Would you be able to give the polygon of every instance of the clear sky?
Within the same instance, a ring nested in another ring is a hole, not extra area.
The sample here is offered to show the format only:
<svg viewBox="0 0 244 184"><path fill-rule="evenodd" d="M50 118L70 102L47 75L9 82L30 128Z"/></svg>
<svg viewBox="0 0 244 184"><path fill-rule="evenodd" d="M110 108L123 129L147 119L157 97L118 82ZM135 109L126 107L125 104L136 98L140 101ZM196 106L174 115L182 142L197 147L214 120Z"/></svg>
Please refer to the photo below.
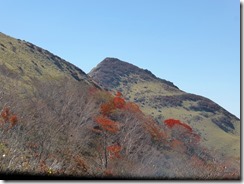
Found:
<svg viewBox="0 0 244 184"><path fill-rule="evenodd" d="M87 73L106 57L115 57L151 71L157 76L170 81L184 91L204 96L214 101L238 117L240 117L240 1L236 0L115 0L42 0L38 1L30 0L0 0L0 31L10 36L31 42L57 55L74 64Z"/></svg>

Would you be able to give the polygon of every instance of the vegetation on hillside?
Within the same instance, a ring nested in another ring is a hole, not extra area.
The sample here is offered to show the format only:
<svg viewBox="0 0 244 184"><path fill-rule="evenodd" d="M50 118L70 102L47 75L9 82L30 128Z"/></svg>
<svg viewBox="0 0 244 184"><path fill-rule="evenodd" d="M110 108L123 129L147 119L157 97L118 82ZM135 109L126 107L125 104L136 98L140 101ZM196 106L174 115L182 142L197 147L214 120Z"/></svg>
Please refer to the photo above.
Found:
<svg viewBox="0 0 244 184"><path fill-rule="evenodd" d="M11 87L12 93L4 93L2 87L0 101L1 113L1 134L0 149L1 155L0 160L2 173L24 173L51 176L97 177L102 178L112 177L127 178L163 178L182 179L186 178L207 179L220 179L224 178L235 179L239 177L239 172L228 163L233 160L221 160L208 150L199 145L200 136L188 125L177 120L171 119L166 120L160 126L152 118L144 115L136 104L125 100L120 92L114 95L108 92L89 86L81 87L78 82L71 81L63 83L59 80L59 83L36 83L37 92L30 98L25 98L13 96L15 88Z"/></svg>
<svg viewBox="0 0 244 184"><path fill-rule="evenodd" d="M142 75L146 72L141 81L139 74L135 77L127 70L129 77L133 78L135 85L131 85L127 79L127 86L131 91L125 93L121 90L104 90L93 82L91 78L74 66L47 51L27 42L8 37L0 33L0 165L0 176L16 174L32 176L44 176L102 178L136 178L141 179L145 178L166 179L240 179L240 162L236 157L219 154L218 150L209 149L202 144L205 138L202 133L196 127L194 123L199 124L199 119L188 121L183 117L170 112L182 106L187 113L203 113L202 108L210 109L203 114L206 119L214 114L215 119L213 124L221 128L228 138L236 133L236 125L231 123L233 119L226 111L224 116L218 115L220 107L214 105L198 96L187 95L171 83L164 80L159 83L154 81L158 80L151 72L147 71L136 70ZM168 115L156 118L150 114L150 109L146 102L156 106L161 104L163 106L155 108L159 110ZM159 104L149 96L145 96L147 101L142 98L141 93L146 91L151 94L155 94L155 89L160 90L165 97L157 97ZM134 88L146 83L145 79L152 79L155 83L138 89L134 93ZM176 108L168 111L170 104ZM156 84L166 88L154 88ZM121 77L126 77L124 73L120 73ZM117 77L116 72L111 77ZM224 122L222 117L228 117ZM134 95L129 99L128 94ZM136 102L131 98L138 98ZM175 97L170 99L170 94Z"/></svg>

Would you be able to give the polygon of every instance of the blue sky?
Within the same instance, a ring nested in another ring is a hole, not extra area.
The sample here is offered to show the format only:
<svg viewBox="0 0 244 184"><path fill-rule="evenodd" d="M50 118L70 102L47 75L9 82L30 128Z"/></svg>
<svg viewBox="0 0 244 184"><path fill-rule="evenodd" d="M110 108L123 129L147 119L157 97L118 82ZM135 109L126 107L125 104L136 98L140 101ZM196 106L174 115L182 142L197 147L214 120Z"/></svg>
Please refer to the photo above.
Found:
<svg viewBox="0 0 244 184"><path fill-rule="evenodd" d="M74 64L87 73L106 57L115 57L151 71L158 77L171 81L184 91L204 96L214 101L240 118L240 1L236 0L123 0L44 0L40 1L26 0L22 1L12 0L0 0L0 31L8 35L31 42L48 50Z"/></svg>

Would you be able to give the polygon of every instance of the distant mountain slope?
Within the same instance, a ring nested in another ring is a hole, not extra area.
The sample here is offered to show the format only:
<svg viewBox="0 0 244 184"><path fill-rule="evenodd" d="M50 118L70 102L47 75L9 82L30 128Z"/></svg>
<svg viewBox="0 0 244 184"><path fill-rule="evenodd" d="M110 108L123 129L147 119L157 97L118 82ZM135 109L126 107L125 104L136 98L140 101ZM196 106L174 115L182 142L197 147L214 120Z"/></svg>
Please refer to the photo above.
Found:
<svg viewBox="0 0 244 184"><path fill-rule="evenodd" d="M56 79L60 77L64 77L72 78L78 81L83 81L87 83L91 82L89 77L80 69L68 62L53 54L48 51L43 49L28 42L21 40L12 38L0 32L0 75L6 75L12 80L22 80L22 82L27 83L33 79L44 80L42 81Z"/></svg>
<svg viewBox="0 0 244 184"><path fill-rule="evenodd" d="M212 101L204 97L182 91L171 82L158 78L149 71L147 70L141 69L133 65L115 58L106 58L93 69L89 74L98 84L110 90L120 91L128 100L133 101L140 105L143 112L154 117L159 122L169 118L173 118L178 119L192 126L205 140L201 143L211 149L217 150L222 154L239 158L240 154L240 120L236 117Z"/></svg>

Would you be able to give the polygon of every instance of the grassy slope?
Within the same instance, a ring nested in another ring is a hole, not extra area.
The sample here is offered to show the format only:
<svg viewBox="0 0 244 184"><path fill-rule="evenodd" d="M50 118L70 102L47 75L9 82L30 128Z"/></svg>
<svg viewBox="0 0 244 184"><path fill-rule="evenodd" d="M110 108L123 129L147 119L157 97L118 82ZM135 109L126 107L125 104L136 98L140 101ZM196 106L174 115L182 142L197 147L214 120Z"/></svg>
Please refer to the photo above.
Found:
<svg viewBox="0 0 244 184"><path fill-rule="evenodd" d="M0 54L0 61L1 65L5 65L7 69L16 73L20 75L22 70L19 67L26 69L25 70L24 72L25 74L24 78L27 82L30 76L34 76L42 78L49 79L52 77L58 77L62 75L61 71L59 74L58 70L54 69L54 66L49 66L52 64L48 62L46 62L46 58L45 58L38 52L33 53L31 49L26 45L26 42L19 40L13 39L2 34L0 34L0 41L1 45Z"/></svg>
<svg viewBox="0 0 244 184"><path fill-rule="evenodd" d="M133 100L142 96L146 99L144 105L139 102L141 108L144 113L151 115L157 118L161 116L161 120L171 118L178 119L191 125L196 131L200 133L203 139L203 145L214 150L219 150L221 153L238 158L240 157L240 122L236 121L234 122L235 130L233 133L227 133L211 122L209 118L217 117L221 115L219 111L215 116L210 113L210 117L208 118L204 117L199 111L191 111L184 109L186 108L178 107L177 108L173 107L154 108L153 103L149 101L152 97L159 94L163 96L184 94L180 91L174 93L167 91L161 83L144 82L140 82L136 84L133 84L127 88L123 88L117 87L121 89L124 89L123 93L131 97L128 99ZM183 101L183 107L191 106L190 105L195 102L188 101ZM196 120L196 118L200 118L200 120Z"/></svg>
<svg viewBox="0 0 244 184"><path fill-rule="evenodd" d="M79 81L79 80L88 79L84 72L79 69L73 65L69 63L47 51L28 42L20 40L15 39L0 33L0 66L1 74L6 76L6 74L10 78L11 82L17 81L21 81L21 85L27 84L32 82L34 78L42 81L59 79L65 77L73 78Z"/></svg>

